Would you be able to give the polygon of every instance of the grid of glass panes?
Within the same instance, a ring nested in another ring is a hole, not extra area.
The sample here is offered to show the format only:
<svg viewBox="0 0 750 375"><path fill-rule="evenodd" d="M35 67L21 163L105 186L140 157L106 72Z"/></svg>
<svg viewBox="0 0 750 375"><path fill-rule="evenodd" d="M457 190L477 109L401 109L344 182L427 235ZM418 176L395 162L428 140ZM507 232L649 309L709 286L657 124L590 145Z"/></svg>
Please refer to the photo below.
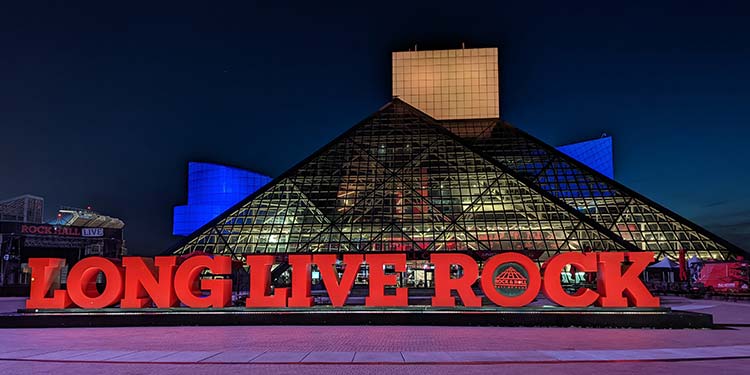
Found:
<svg viewBox="0 0 750 375"><path fill-rule="evenodd" d="M729 248L698 229L691 223L659 208L653 203L637 197L635 193L624 187L617 187L606 177L561 152L520 130L505 123L499 122L484 134L469 141L478 150L513 169L572 208L592 219L619 237L643 250L656 251L659 257L667 256L676 260L681 249L686 249L688 256L697 256L704 259L725 259L731 256ZM736 253L741 253L740 249L732 249Z"/></svg>
<svg viewBox="0 0 750 375"><path fill-rule="evenodd" d="M612 137L604 135L600 138L566 145L557 147L559 151L581 162L611 179L614 179L613 146Z"/></svg>
<svg viewBox="0 0 750 375"><path fill-rule="evenodd" d="M506 124L499 123L483 135L462 140L438 126L436 122L396 99L374 116L351 129L340 140L320 151L303 165L289 172L208 229L190 239L177 253L200 251L232 254L238 257L246 253L385 251L421 252L426 251L467 251L478 250L536 252L540 261L560 251L587 249L600 250L616 249L656 251L659 256L677 257L679 248L702 258L727 258L731 251L685 220L680 219L575 161L553 148ZM495 159L486 160L474 150Z"/></svg>
<svg viewBox="0 0 750 375"><path fill-rule="evenodd" d="M621 249L625 248L581 220L582 215L559 206L546 193L517 180L513 172L484 159L426 117L401 101L395 101L375 116L353 128L344 137L292 171L182 247L179 252L203 251L229 254L298 252L399 251L405 252L495 250L537 251L540 261L560 251L579 250L588 247L598 249Z"/></svg>
<svg viewBox="0 0 750 375"><path fill-rule="evenodd" d="M392 74L393 96L398 97L428 114L435 119L458 119L499 118L498 48L480 48L478 49L467 49L432 51L418 51L396 52L392 53Z"/></svg>

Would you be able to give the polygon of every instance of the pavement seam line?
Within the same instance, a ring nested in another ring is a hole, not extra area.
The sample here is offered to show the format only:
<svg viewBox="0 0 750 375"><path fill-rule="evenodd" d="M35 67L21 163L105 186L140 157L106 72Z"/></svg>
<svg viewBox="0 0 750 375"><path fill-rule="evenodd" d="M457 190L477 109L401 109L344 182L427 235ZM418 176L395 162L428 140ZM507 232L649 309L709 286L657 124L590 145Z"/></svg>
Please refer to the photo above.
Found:
<svg viewBox="0 0 750 375"><path fill-rule="evenodd" d="M693 359L742 358L750 357L750 345L744 344L742 345L712 345L700 347L668 348L636 349L540 351L535 352L551 352L555 362L640 361L695 360ZM130 355L136 355L150 351L124 351L112 357L96 360L77 360L75 358L91 354L96 354L100 350L88 350L63 359L47 358L33 358L63 352L67 350L53 350L15 358L7 358L3 356L17 352L27 352L28 348L8 353L0 354L0 360L33 361L50 361L74 363L85 363L89 362L98 363L248 363L266 354L280 353L267 350L248 359L244 362L231 362L211 361L210 359L226 352L217 352L208 357L199 360L185 361L178 361L152 362L180 353L186 353L190 351L168 351L157 357L144 361L123 361L117 359ZM467 352L458 351L445 353L454 354L453 361L407 361L402 350L398 352L381 352L385 353L399 353L403 363L470 363L474 362L517 363L547 362L547 360L532 359L526 360L520 359L512 360L502 359L502 354L520 353L513 351L488 351L489 354L494 353L499 359L475 360L463 360L459 359ZM358 352L353 352L352 358L349 362L329 361L312 361L307 363L329 364L346 363L370 363L393 362L391 361L377 361L353 362ZM300 354L305 353L297 362L284 361L262 362L265 363L301 363L313 353L312 350L307 352L296 352ZM587 353L596 355L608 352L619 354L612 358L585 358ZM583 356L584 358L562 359L557 358L554 354L578 354ZM648 350L663 354L655 357L637 354ZM733 354L728 356L724 354L728 350L734 350ZM684 356L676 357L669 355L669 353ZM696 353L695 350L704 351L704 353ZM636 354L628 357L628 353Z"/></svg>
<svg viewBox="0 0 750 375"><path fill-rule="evenodd" d="M137 364L160 365L329 365L345 366L348 365L412 365L416 366L431 365L489 365L514 364L518 365L531 364L560 364L583 363L627 363L650 362L677 362L700 361L711 361L741 359L750 359L750 355L745 356L705 357L681 358L646 359L624 360L548 360L526 361L471 361L461 362L457 361L443 362L378 362L266 362L258 363L236 362L127 362L105 361L77 361L55 360L21 359L0 359L0 361L30 362L51 363L78 363L101 364Z"/></svg>

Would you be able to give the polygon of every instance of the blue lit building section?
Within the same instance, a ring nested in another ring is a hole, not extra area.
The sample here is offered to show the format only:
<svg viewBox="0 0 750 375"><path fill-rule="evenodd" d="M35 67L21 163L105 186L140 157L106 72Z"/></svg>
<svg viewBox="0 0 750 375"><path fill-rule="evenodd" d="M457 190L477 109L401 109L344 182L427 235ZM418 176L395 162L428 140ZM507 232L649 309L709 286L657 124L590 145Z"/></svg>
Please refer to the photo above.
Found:
<svg viewBox="0 0 750 375"><path fill-rule="evenodd" d="M562 199L585 199L581 201L576 200L575 208L582 212L593 214L597 207L589 207L585 200L594 198L609 197L613 195L612 189L608 188L606 183L592 179L580 167L562 160L556 160L549 166L537 172L537 180L541 188ZM559 151L586 165L596 171L614 180L614 172L612 146L612 140L610 136L604 135L600 138L557 147Z"/></svg>
<svg viewBox="0 0 750 375"><path fill-rule="evenodd" d="M270 177L255 172L217 164L200 162L190 162L188 169L188 205L175 206L173 213L173 235L188 235L213 219L272 180ZM610 178L614 178L612 137L604 136L600 138L557 147L558 150ZM570 168L563 168L568 171L562 176L550 169L540 170L539 181L541 187L560 197L576 197L609 196L610 192L605 189L585 189L579 185L582 181L579 169L571 165Z"/></svg>
<svg viewBox="0 0 750 375"><path fill-rule="evenodd" d="M598 172L614 180L613 145L611 136L604 136L597 139L585 141L557 147L558 150L567 155L588 166Z"/></svg>
<svg viewBox="0 0 750 375"><path fill-rule="evenodd" d="M254 192L272 180L270 177L254 172L237 168L216 164L200 162L190 162L188 168L188 200L187 205L174 206L173 229L173 235L188 235Z"/></svg>

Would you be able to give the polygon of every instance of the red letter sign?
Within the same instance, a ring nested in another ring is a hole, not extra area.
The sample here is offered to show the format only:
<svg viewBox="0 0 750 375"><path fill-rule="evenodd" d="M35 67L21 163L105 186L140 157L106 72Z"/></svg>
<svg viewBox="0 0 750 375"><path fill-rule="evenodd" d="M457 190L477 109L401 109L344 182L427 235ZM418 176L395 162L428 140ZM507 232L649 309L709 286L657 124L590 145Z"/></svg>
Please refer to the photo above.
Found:
<svg viewBox="0 0 750 375"><path fill-rule="evenodd" d="M579 288L574 295L570 295L562 288L561 281L561 273L565 265L570 264L574 266L577 271L592 272L596 272L597 268L597 257L595 253L579 253L569 252L554 256L547 261L544 266L544 274L543 293L552 301L564 307L584 307L589 306L595 302L600 295L588 288Z"/></svg>
<svg viewBox="0 0 750 375"><path fill-rule="evenodd" d="M602 252L597 254L598 258L598 270L597 289L600 295L598 304L603 307L628 307L628 303L636 307L659 307L659 299L653 296L638 277L654 259L654 254L650 252ZM623 272L623 263L625 255L632 264Z"/></svg>
<svg viewBox="0 0 750 375"><path fill-rule="evenodd" d="M396 273L405 272L406 254L400 254L367 254L365 258L369 266L369 272L370 276L369 281L369 295L365 300L366 306L408 306L408 293L406 288L396 288L396 295L385 295L385 285L396 285L397 275L385 275L385 264L393 265Z"/></svg>
<svg viewBox="0 0 750 375"><path fill-rule="evenodd" d="M231 301L232 286L231 279L200 279L201 274L205 269L215 275L230 275L232 270L231 258L227 256L214 256L213 258L203 255L191 257L187 259L180 265L175 273L174 280L174 284L175 292L180 301L187 306L192 308L225 307L229 305ZM202 296L202 290L210 290L209 296Z"/></svg>
<svg viewBox="0 0 750 375"><path fill-rule="evenodd" d="M274 262L275 257L271 255L246 255L246 263L249 267L250 277L250 286L249 295L246 301L246 307L285 307L287 302L288 288L277 288L273 296L269 295L271 290L270 285L270 269Z"/></svg>
<svg viewBox="0 0 750 375"><path fill-rule="evenodd" d="M319 270L330 300L333 307L339 307L343 306L353 285L363 259L363 255L359 254L347 254L343 256L343 261L345 268L340 281L335 268L337 257L333 254L321 255L323 254L317 254L313 256L313 262L318 265Z"/></svg>
<svg viewBox="0 0 750 375"><path fill-rule="evenodd" d="M65 264L65 259L51 258L29 258L28 263L32 270L32 275L30 289L30 297L26 302L26 309L65 309L73 304L65 290L58 290L60 283L60 273L61 269ZM52 293L52 297L48 296Z"/></svg>
<svg viewBox="0 0 750 375"><path fill-rule="evenodd" d="M431 255L430 260L435 266L434 272L435 282L435 295L431 301L432 306L441 307L451 307L455 306L455 298L451 296L451 291L456 290L464 305L470 307L481 307L482 301L480 297L476 296L471 287L473 283L477 280L479 275L477 263L470 256L463 254L441 254L435 253ZM463 277L455 279L451 279L451 269L452 265L459 265L463 270Z"/></svg>
<svg viewBox="0 0 750 375"><path fill-rule="evenodd" d="M123 298L123 282L124 272L121 266L108 259L100 257L90 257L82 259L75 264L69 272L67 285L70 298L78 307L95 309L109 307L118 303ZM99 272L104 273L106 284L104 291L100 294L97 290L96 285L96 281Z"/></svg>
<svg viewBox="0 0 750 375"><path fill-rule="evenodd" d="M537 267L531 259L518 253L505 253L496 255L489 259L484 266L481 277L481 286L486 296L495 304L504 307L521 307L526 305L533 301L538 294L541 286L541 276ZM502 294L498 289L502 290L505 289L520 293L512 296ZM507 263L510 263L501 274L495 275L495 271ZM525 270L526 276L521 273ZM523 268L523 270L517 269L517 267Z"/></svg>
<svg viewBox="0 0 750 375"><path fill-rule="evenodd" d="M178 306L178 300L173 285L173 278L175 273L177 257L173 256L161 256L154 259L135 257L123 257L123 264L125 271L125 297L120 303L122 308L142 308L148 305L152 300L158 309ZM154 265L158 268L158 274Z"/></svg>
<svg viewBox="0 0 750 375"><path fill-rule="evenodd" d="M312 255L289 255L289 263L292 269L292 292L291 296L288 300L288 307L309 307L313 305L313 299L311 295L311 279Z"/></svg>

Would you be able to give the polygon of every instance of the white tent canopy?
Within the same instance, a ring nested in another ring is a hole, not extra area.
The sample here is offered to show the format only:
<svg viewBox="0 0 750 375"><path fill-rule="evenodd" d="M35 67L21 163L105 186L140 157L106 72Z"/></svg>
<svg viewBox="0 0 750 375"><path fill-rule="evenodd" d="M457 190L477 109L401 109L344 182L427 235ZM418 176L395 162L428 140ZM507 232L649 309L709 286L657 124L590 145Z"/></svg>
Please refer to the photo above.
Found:
<svg viewBox="0 0 750 375"><path fill-rule="evenodd" d="M675 269L679 268L678 264L672 261L665 257L665 258L658 262L652 265L648 266L649 269Z"/></svg>

